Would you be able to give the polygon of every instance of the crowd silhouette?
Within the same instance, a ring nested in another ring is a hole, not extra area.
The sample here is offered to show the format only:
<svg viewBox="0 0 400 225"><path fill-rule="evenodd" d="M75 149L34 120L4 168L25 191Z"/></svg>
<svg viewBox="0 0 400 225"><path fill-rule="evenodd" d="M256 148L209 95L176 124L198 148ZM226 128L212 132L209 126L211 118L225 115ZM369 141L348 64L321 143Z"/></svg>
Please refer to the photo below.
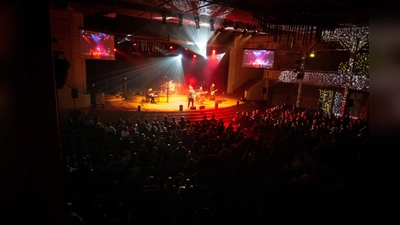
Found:
<svg viewBox="0 0 400 225"><path fill-rule="evenodd" d="M248 224L253 223L287 224L302 221L313 224L356 224L362 217L358 195L368 180L367 160L369 139L369 127L367 119L333 115L308 109L300 110L283 104L267 109L262 112L257 109L251 112L238 112L226 127L223 120L207 114L199 121L171 118L167 115L160 121L148 118L122 119L115 121L103 121L99 118L69 118L62 129L63 154L65 201L73 203L77 212L86 224L138 224Z"/></svg>

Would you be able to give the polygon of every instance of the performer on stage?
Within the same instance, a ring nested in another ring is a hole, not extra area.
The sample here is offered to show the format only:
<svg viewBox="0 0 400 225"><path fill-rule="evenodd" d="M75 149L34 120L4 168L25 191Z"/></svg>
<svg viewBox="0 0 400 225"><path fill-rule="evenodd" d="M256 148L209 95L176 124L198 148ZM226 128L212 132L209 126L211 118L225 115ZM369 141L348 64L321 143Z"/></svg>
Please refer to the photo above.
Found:
<svg viewBox="0 0 400 225"><path fill-rule="evenodd" d="M198 102L202 104L204 104L205 98L205 93L206 93L208 92L204 92L202 86L200 86L198 93L195 95L199 95L198 98Z"/></svg>
<svg viewBox="0 0 400 225"><path fill-rule="evenodd" d="M192 86L190 84L189 88L188 99L188 108L190 107L190 103L193 108L194 106L194 102L196 93L195 92Z"/></svg>
<svg viewBox="0 0 400 225"><path fill-rule="evenodd" d="M215 85L213 82L210 87L210 101L213 101L211 100L215 101L215 92L219 90L217 89L215 89Z"/></svg>
<svg viewBox="0 0 400 225"><path fill-rule="evenodd" d="M154 96L152 95L153 93L152 92L152 88L149 88L146 93L146 99L150 99L149 98L151 99L151 103L156 103L154 99Z"/></svg>

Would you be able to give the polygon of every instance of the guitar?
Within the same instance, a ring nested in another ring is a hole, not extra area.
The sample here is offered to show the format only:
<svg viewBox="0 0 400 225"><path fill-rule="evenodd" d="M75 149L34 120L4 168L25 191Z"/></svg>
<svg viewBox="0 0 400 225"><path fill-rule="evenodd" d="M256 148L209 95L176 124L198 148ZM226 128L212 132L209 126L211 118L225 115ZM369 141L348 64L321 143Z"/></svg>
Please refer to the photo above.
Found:
<svg viewBox="0 0 400 225"><path fill-rule="evenodd" d="M210 94L212 95L216 94L214 93L218 91L218 90L217 88L215 91L211 91Z"/></svg>

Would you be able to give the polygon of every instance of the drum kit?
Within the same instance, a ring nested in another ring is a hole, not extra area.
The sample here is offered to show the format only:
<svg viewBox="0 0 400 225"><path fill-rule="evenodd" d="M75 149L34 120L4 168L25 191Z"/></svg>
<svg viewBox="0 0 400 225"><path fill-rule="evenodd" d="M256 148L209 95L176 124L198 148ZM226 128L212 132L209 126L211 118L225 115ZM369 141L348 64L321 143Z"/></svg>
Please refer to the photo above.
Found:
<svg viewBox="0 0 400 225"><path fill-rule="evenodd" d="M200 87L200 89L196 91L196 99L200 104L204 104L205 100L205 96L208 92L207 91L203 91L202 87Z"/></svg>
<svg viewBox="0 0 400 225"><path fill-rule="evenodd" d="M160 87L160 92L163 93L167 93L167 89L168 90L168 94L174 94L176 90L175 88L175 84L171 81L167 82L164 82Z"/></svg>

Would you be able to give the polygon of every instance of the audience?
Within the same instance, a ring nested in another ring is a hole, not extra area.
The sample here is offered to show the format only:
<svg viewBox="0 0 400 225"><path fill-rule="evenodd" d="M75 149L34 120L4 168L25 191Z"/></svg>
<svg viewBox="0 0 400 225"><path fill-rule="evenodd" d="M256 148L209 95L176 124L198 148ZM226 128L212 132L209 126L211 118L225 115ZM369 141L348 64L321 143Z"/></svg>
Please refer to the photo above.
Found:
<svg viewBox="0 0 400 225"><path fill-rule="evenodd" d="M67 204L66 202L65 209L66 225L82 225L84 224L84 220L81 217L75 210L71 202L68 202Z"/></svg>
<svg viewBox="0 0 400 225"><path fill-rule="evenodd" d="M252 221L286 224L299 221L295 219L307 215L316 219L315 224L344 223L341 219L352 214L358 207L356 199L349 197L367 182L365 155L369 145L368 122L364 119L313 112L309 109L298 111L294 108L282 104L264 111L238 112L226 127L223 120L212 115L210 120L205 114L202 120L190 122L183 117L178 121L165 115L162 122L138 119L134 123L120 119L116 123L121 141L105 145L103 140L117 134L116 130L109 121L104 127L99 120L88 117L86 121L79 121L86 126L76 126L72 120L63 130L71 134L94 135L97 142L93 150L80 147L79 151L85 158L90 167L71 163L77 155L77 148L73 151L66 148L63 153L65 173L68 184L66 191L67 200L74 199L80 207L91 207L86 201L101 202L105 197L126 196L122 201L128 209L126 214L140 216L140 209L133 213L145 201L153 201L155 197L161 204L153 209L147 204L146 216L152 215L164 222L161 218L172 220L177 219L180 213L185 212L194 215L186 219L196 220L193 205L196 205L196 191L205 186L212 190L213 198L210 210L214 213L214 219L222 224L245 220L248 215L252 215ZM64 146L72 146L73 138L64 138ZM82 214L81 220L92 221L89 214ZM83 185L89 183L93 194L89 193ZM340 210L343 216L335 216L335 210ZM128 138L127 144L118 144ZM330 209L320 207L330 204ZM86 172L74 177L81 170ZM84 129L79 132L71 132L77 129ZM114 218L107 218L110 222Z"/></svg>

